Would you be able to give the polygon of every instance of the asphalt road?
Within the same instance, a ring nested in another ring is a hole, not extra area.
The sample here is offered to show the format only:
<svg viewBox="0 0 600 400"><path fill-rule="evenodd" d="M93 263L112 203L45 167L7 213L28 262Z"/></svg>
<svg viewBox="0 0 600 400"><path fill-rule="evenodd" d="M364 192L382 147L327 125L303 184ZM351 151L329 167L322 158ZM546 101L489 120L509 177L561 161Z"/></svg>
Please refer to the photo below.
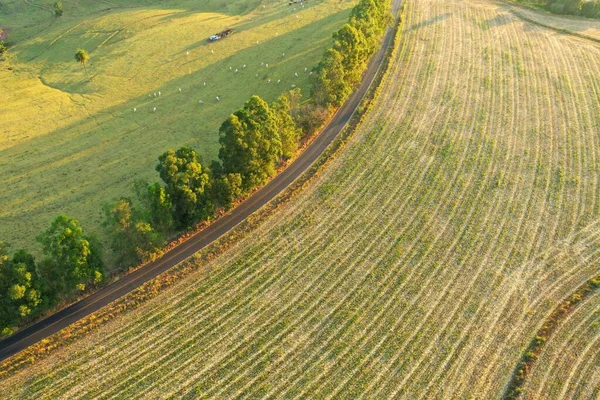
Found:
<svg viewBox="0 0 600 400"><path fill-rule="evenodd" d="M297 179L312 165L343 129L351 118L366 93L382 63L386 52L393 41L395 29L390 28L383 41L381 48L371 59L360 86L338 111L331 121L300 156L290 165L265 186L256 192L233 210L187 240L166 253L160 258L131 273L73 304L18 332L14 335L0 342L0 362L98 310L123 296L188 258L222 236L275 197ZM401 0L393 0L393 13L398 16Z"/></svg>

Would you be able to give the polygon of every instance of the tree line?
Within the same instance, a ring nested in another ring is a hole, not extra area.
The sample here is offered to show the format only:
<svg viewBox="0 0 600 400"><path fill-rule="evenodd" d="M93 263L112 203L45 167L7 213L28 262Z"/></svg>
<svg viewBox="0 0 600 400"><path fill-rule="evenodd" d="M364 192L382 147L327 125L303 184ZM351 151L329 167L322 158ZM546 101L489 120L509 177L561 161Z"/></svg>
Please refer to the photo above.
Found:
<svg viewBox="0 0 600 400"><path fill-rule="evenodd" d="M293 117L293 109L298 111L301 95L299 88L281 95L275 102L269 104L258 96L252 96L243 107L232 114L223 122L219 130L220 146L218 160L206 165L195 150L187 146L174 150L168 150L158 157L156 169L161 179L160 183L136 182L134 186L134 198L125 197L105 206L105 225L110 238L111 248L119 267L126 267L146 261L159 252L167 240L176 233L192 228L200 222L213 220L218 210L229 210L236 201L266 183L276 172L280 164L294 155L304 134Z"/></svg>
<svg viewBox="0 0 600 400"><path fill-rule="evenodd" d="M333 34L334 44L325 53L323 58L316 67L312 85L311 95L317 105L323 106L328 108L341 106L349 96L360 81L370 58L375 52L382 35L392 19L390 12L391 0L361 0L359 4L353 8L348 22L339 30Z"/></svg>
<svg viewBox="0 0 600 400"><path fill-rule="evenodd" d="M600 19L600 1L595 0L591 1L587 0L537 0L536 3L554 14L567 15L576 15L591 18Z"/></svg>
<svg viewBox="0 0 600 400"><path fill-rule="evenodd" d="M311 99L303 103L300 88L287 92L270 104L258 96L252 96L243 107L230 115L219 127L219 158L207 165L196 151L188 146L166 151L158 157L156 168L161 181L152 183L141 181L134 182L133 196L120 198L103 206L104 225L114 265L111 269L121 270L153 259L177 233L191 229L201 222L212 220L220 210L229 210L235 203L266 183L283 163L295 155L301 142L321 127L334 110L344 102L358 83L391 17L389 13L390 0L362 0L352 11L348 22L333 35L334 43L325 53L322 61L315 67L311 87ZM61 214L52 222L51 227L36 238L43 248L44 258L38 263L28 251L18 250L10 258L0 243L0 333L7 336L24 321L29 320L90 285L102 283L105 269L99 242L85 233L77 220Z"/></svg>

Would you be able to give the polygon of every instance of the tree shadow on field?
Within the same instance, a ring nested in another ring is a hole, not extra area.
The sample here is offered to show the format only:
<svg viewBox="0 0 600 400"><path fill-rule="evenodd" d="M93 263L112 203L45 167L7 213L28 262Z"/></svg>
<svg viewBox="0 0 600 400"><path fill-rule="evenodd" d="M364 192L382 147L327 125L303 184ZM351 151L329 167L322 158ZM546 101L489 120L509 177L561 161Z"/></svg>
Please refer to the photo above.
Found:
<svg viewBox="0 0 600 400"><path fill-rule="evenodd" d="M512 19L507 15L503 14L498 14L498 15L492 18L483 21L482 23L487 29L497 27L503 26L512 23Z"/></svg>
<svg viewBox="0 0 600 400"><path fill-rule="evenodd" d="M409 28L406 30L411 31L417 30L424 27L429 26L442 21L448 18L451 14L452 13L444 13L446 14L439 15L413 25Z"/></svg>

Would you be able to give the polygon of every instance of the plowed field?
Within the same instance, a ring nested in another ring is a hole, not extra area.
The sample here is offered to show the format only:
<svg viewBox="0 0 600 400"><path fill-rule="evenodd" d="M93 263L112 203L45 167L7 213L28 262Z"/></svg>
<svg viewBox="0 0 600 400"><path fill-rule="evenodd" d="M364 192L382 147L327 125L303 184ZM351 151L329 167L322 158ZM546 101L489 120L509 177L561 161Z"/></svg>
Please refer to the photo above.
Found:
<svg viewBox="0 0 600 400"><path fill-rule="evenodd" d="M344 150L303 192L225 254L147 304L0 383L0 392L11 398L55 399L60 398L398 398L499 398L531 338L555 306L597 272L600 259L600 48L598 44L525 22L495 3L471 0L407 0L403 33L376 102ZM591 399L600 384L598 368L598 295L591 296L562 322L537 362L525 389L527 398L559 398L577 393Z"/></svg>

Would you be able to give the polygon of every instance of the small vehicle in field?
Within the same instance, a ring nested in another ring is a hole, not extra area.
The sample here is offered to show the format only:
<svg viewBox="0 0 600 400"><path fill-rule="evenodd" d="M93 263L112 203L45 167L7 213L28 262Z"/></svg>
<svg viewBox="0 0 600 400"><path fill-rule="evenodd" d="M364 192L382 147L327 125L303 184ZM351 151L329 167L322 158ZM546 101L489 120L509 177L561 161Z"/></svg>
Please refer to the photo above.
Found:
<svg viewBox="0 0 600 400"><path fill-rule="evenodd" d="M216 41L224 38L233 32L233 30L231 29L226 29L222 31L214 35L213 35L208 38L208 42L214 42Z"/></svg>

